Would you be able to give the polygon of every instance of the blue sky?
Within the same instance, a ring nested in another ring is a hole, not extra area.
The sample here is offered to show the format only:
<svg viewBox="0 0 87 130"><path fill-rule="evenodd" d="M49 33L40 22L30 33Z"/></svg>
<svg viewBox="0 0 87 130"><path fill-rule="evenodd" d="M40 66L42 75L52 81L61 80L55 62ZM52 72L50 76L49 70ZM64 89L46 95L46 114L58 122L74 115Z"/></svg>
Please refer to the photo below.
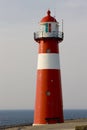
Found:
<svg viewBox="0 0 87 130"><path fill-rule="evenodd" d="M60 29L61 27L61 22L64 18L64 31L65 35L64 40L60 45L60 53L61 73L62 81L63 99L63 103L64 109L70 108L71 109L87 109L87 87L86 89L87 83L87 35L87 0L61 0L45 1L37 0L39 1L31 0L33 1L25 0L0 0L0 109L34 109L36 81L37 58L38 45L33 39L33 32L38 30L38 25L41 18L45 16L48 9L50 9L52 13L51 14L56 17L56 18L60 23Z"/></svg>

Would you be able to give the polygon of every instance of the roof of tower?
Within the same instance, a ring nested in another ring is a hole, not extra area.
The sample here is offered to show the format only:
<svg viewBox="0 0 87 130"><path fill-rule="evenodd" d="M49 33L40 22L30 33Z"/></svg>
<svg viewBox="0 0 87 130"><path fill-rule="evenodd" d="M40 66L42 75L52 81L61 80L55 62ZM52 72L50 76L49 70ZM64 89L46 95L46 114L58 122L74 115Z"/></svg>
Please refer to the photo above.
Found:
<svg viewBox="0 0 87 130"><path fill-rule="evenodd" d="M43 17L40 22L57 22L55 18L50 15L51 13L51 11L49 9L47 12L47 16Z"/></svg>

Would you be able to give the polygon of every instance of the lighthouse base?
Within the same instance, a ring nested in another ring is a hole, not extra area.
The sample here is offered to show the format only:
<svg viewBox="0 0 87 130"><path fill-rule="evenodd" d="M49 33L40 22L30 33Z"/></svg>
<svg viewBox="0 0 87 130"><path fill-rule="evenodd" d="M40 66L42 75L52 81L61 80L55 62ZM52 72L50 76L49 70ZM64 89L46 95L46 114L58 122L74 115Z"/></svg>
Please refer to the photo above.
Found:
<svg viewBox="0 0 87 130"><path fill-rule="evenodd" d="M64 120L58 120L58 118L55 118L55 120L49 120L49 118L47 118L45 122L34 122L33 126L40 126L53 124L57 124L64 123ZM57 119L57 120L56 121L56 119Z"/></svg>
<svg viewBox="0 0 87 130"><path fill-rule="evenodd" d="M45 126L55 124L65 123L63 122L65 121L61 122L52 123L40 124L32 124L32 126Z"/></svg>

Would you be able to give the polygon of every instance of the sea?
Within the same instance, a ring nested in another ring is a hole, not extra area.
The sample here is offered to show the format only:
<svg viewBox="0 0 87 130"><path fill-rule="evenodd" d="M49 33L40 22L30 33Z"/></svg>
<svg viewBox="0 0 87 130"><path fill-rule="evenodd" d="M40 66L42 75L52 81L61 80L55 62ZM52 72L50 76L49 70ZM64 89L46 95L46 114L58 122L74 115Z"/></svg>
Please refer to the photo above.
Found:
<svg viewBox="0 0 87 130"><path fill-rule="evenodd" d="M30 126L33 122L34 111L32 110L0 110L0 127L9 126L24 125L22 124L26 125L24 124L29 125L30 123ZM67 109L65 110L64 111L64 119L66 120L70 120L83 118L87 118L87 110L75 110Z"/></svg>

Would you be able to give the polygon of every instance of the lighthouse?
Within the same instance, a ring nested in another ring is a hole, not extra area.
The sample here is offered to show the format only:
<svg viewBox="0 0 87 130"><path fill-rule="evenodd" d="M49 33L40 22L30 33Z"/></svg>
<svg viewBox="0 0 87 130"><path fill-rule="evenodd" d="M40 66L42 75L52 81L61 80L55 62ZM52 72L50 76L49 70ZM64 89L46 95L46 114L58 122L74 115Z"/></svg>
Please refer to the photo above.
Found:
<svg viewBox="0 0 87 130"><path fill-rule="evenodd" d="M63 41L63 32L60 32L59 29L59 24L55 18L51 16L51 13L49 9L46 16L42 18L39 24L39 30L38 32L34 32L34 39L38 44L38 56L37 69L36 88L35 108L34 115L34 123L33 125L47 124L62 123L64 122L63 113L63 106L62 95L61 76L60 66L59 51L59 43Z"/></svg>

